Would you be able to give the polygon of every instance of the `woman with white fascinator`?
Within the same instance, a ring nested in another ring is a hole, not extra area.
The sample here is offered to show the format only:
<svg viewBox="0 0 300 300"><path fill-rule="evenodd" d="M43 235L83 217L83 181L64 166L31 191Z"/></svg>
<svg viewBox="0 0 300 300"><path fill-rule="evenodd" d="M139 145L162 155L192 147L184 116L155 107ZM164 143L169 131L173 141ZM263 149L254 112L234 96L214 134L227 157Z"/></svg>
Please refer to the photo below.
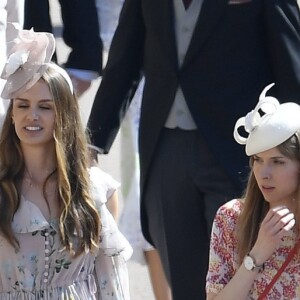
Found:
<svg viewBox="0 0 300 300"><path fill-rule="evenodd" d="M77 100L73 92L72 82L66 72L58 66L50 62L54 49L54 39L53 34L15 29L14 45L1 75L6 81L1 97L11 99L0 138L0 300L17 299L41 299L88 300L93 299L112 300L129 299L128 276L125 261L130 257L132 249L117 227L105 204L106 200L100 187L97 168L89 167L89 156L87 138L81 123Z"/></svg>
<svg viewBox="0 0 300 300"><path fill-rule="evenodd" d="M246 145L246 153L250 158L250 173L246 190L244 196L240 199L234 199L219 208L214 220L211 238L209 267L206 286L208 300L217 299L236 299L270 299L300 299L300 241L300 142L300 105L289 102L280 105L277 99L266 95L267 91L273 86L273 83L264 89L254 110L238 120L234 129L234 138L238 143ZM244 127L244 134L239 133L240 127ZM244 137L245 132L249 135Z"/></svg>

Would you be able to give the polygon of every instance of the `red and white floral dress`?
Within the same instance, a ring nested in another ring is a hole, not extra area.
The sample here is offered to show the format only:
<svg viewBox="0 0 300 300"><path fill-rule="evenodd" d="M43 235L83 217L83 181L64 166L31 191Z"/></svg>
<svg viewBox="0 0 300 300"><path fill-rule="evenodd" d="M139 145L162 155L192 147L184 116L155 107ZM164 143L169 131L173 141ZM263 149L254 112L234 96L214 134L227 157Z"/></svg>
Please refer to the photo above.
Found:
<svg viewBox="0 0 300 300"><path fill-rule="evenodd" d="M239 267L237 253L237 240L235 234L235 230L237 225L237 221L242 209L242 201L234 199L225 204L218 210L214 220L211 237L210 254L209 268L207 276L206 287L207 292L217 293L223 289L226 284L230 281ZM295 243L295 233L291 231L282 239L281 244L272 255L265 263L264 271L258 273L247 299L258 299L284 262ZM293 300L300 299L300 256L298 252L294 257L270 291L266 299L271 300Z"/></svg>

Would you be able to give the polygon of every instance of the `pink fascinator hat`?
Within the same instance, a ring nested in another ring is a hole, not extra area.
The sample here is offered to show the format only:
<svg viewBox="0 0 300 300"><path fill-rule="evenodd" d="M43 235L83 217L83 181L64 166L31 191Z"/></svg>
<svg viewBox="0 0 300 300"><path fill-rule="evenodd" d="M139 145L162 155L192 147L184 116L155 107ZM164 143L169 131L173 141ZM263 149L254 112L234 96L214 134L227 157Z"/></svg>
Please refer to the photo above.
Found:
<svg viewBox="0 0 300 300"><path fill-rule="evenodd" d="M300 107L298 104L290 102L280 104L276 98L270 96L266 96L267 91L275 84L273 83L264 88L260 96L258 103L255 108L244 117L241 118L236 122L234 130L234 138L239 144L246 145L245 150L247 155L250 156L270 149L276 147L294 135L298 131L300 131ZM238 129L244 126L244 130L248 133L248 137L244 137L239 134Z"/></svg>
<svg viewBox="0 0 300 300"><path fill-rule="evenodd" d="M7 26L12 26L13 34L15 38L9 43L13 43L12 47L0 78L6 79L6 83L2 92L1 96L6 99L14 98L30 88L39 80L47 68L55 49L55 41L54 37L51 33L41 32L35 32L32 30L19 30L15 24L11 23Z"/></svg>

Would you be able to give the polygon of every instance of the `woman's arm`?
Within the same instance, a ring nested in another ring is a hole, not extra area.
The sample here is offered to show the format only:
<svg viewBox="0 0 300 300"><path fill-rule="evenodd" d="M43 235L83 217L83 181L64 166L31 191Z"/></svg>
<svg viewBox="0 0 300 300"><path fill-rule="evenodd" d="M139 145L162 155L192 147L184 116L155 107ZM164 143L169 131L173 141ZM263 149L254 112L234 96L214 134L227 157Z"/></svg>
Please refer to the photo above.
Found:
<svg viewBox="0 0 300 300"><path fill-rule="evenodd" d="M234 276L230 281L224 288L224 289L217 294L211 292L207 293L207 300L213 300L211 299L218 300L216 299L227 300L225 299L231 300L233 299L238 300L247 299L247 297L255 279L258 273L258 270L254 271L250 271L245 268L243 264L242 264Z"/></svg>

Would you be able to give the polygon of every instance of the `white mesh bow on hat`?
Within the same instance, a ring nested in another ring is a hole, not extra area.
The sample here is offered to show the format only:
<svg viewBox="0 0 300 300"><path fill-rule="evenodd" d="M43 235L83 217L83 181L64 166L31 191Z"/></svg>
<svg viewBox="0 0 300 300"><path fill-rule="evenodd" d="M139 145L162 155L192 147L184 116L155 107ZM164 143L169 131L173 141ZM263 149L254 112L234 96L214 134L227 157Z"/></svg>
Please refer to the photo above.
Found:
<svg viewBox="0 0 300 300"><path fill-rule="evenodd" d="M298 104L290 102L280 104L276 98L270 96L266 96L267 91L275 84L272 83L263 90L259 98L259 101L255 108L244 117L241 118L236 122L234 130L234 139L240 144L246 145L246 154L249 156L271 149L279 145L288 139L300 129L300 107ZM247 138L240 135L238 129L243 126L245 131L249 134Z"/></svg>

